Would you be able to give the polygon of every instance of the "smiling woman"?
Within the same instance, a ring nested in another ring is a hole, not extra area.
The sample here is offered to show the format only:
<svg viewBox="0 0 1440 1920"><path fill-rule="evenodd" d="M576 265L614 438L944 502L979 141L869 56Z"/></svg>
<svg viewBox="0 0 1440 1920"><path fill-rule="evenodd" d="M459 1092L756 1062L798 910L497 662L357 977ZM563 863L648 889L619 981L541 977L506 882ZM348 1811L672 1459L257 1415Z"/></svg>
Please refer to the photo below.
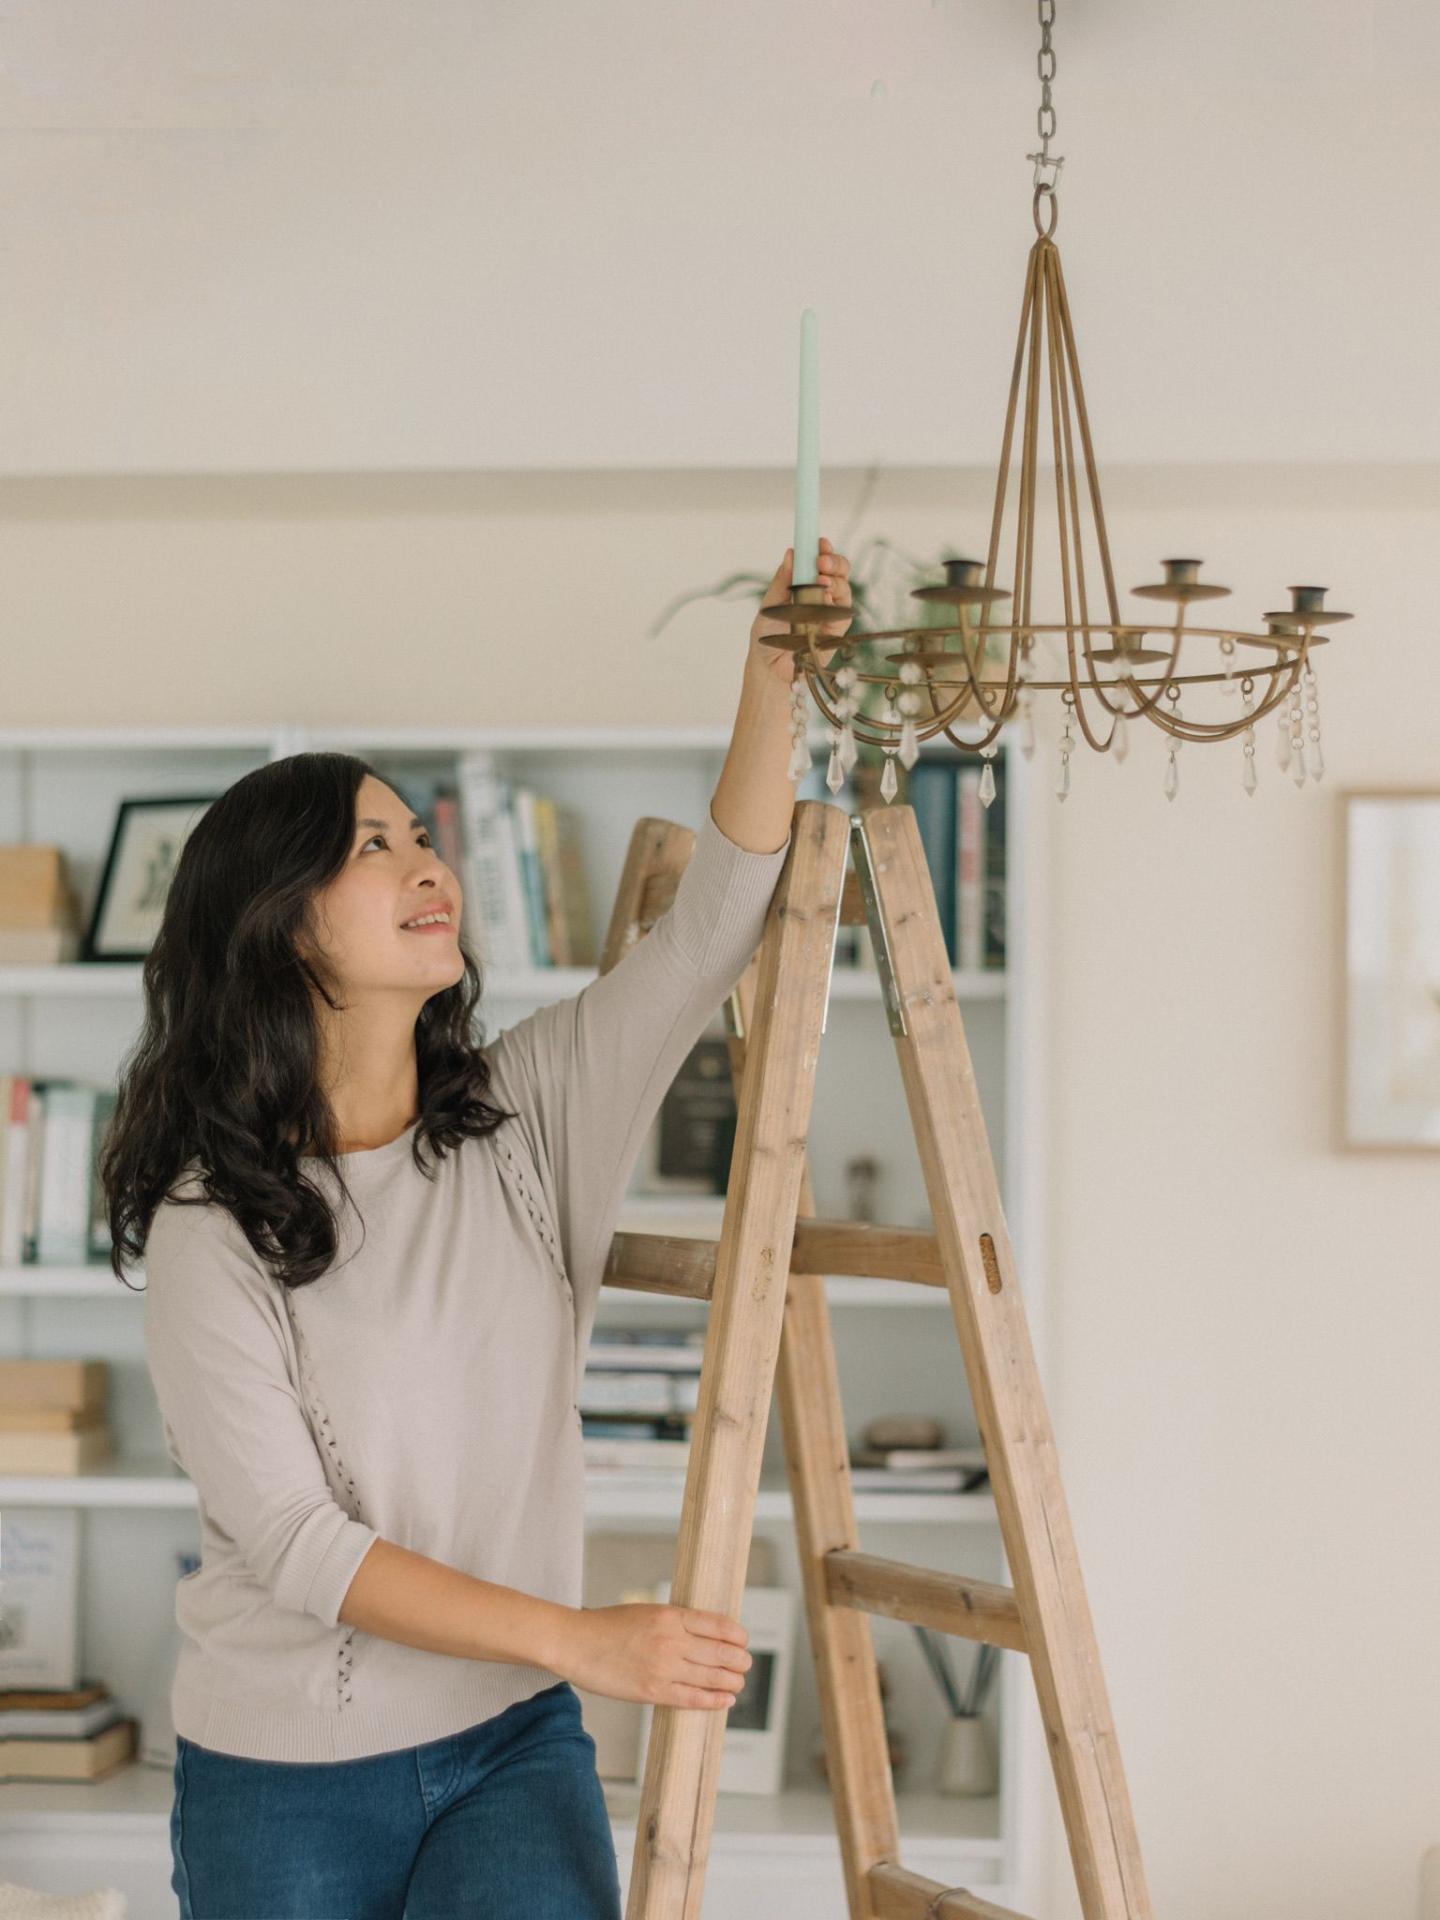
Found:
<svg viewBox="0 0 1440 1920"><path fill-rule="evenodd" d="M327 976L339 987L339 1005L327 995L317 1001L321 1083L336 1120L339 1153L386 1144L414 1121L419 1102L419 1071L414 1040L415 1023L426 1001L465 978L466 962L459 935L463 902L459 880L438 856L424 823L374 772L366 771L355 796L357 815L350 858L315 897L315 931L302 937L302 948L320 976Z"/></svg>
<svg viewBox="0 0 1440 1920"><path fill-rule="evenodd" d="M183 1640L170 1695L177 1745L171 1837L181 1917L376 1912L620 1920L618 1862L578 1687L624 1700L725 1711L751 1663L740 1621L678 1604L583 1607L585 1480L579 1390L614 1228L639 1149L674 1075L756 951L791 839L746 848L720 823L751 815L712 802L667 909L614 966L479 1046L473 1033L480 978L461 934L462 892L409 805L366 764L346 755L303 754L248 774L208 809L185 842L145 974L146 1023L101 1161L118 1261L145 1255L145 1349L169 1455L199 1490L202 1566L175 1593ZM752 690L737 721L767 807L784 772L784 714Z"/></svg>
<svg viewBox="0 0 1440 1920"><path fill-rule="evenodd" d="M113 1231L112 1268L139 1263L154 1212L184 1169L198 1163L252 1245L290 1286L306 1285L329 1267L337 1251L336 1218L313 1184L299 1178L301 1153L336 1170L333 1156L383 1146L413 1126L415 1163L514 1117L489 1099L490 1069L474 1023L482 989L480 968L461 937L462 890L409 804L361 758L319 751L290 756L245 774L205 811L186 842L169 890L161 929L143 968L146 1022L124 1074L100 1166ZM451 924L416 934L404 922L443 908Z"/></svg>

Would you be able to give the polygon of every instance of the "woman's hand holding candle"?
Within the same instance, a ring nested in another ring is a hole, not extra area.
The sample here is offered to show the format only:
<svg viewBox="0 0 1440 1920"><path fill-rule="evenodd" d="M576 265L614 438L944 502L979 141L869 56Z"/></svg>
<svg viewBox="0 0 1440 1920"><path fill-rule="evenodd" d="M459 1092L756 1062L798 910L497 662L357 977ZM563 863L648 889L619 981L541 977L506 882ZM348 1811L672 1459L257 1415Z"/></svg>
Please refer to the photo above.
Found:
<svg viewBox="0 0 1440 1920"><path fill-rule="evenodd" d="M765 618L761 612L752 625L746 671L763 677L765 681L789 688L795 679L797 655L792 650L763 645L764 636L795 633L788 623ZM837 642L850 625L852 600L848 558L835 552L829 541L822 536L819 542L819 578L826 588L826 601L835 604L835 616L824 621L824 632L834 632ZM794 548L788 549L763 597L762 608L790 597ZM836 646L816 645L816 654L822 666L828 665Z"/></svg>

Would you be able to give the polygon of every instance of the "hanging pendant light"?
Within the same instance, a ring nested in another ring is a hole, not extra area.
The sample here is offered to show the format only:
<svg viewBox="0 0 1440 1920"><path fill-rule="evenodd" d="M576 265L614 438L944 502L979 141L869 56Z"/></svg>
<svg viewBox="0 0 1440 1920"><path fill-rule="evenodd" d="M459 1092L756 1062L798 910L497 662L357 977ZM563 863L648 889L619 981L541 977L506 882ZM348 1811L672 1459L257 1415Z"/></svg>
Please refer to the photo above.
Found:
<svg viewBox="0 0 1440 1920"><path fill-rule="evenodd" d="M913 766L921 742L939 734L986 759L979 795L987 807L995 795L992 761L1002 727L1019 717L1025 757L1034 754L1034 695L1058 692L1066 709L1054 792L1061 801L1069 795L1074 725L1089 748L1125 759L1131 722L1144 721L1167 737L1163 792L1178 797L1180 746L1241 738L1243 790L1257 790L1254 722L1278 711L1277 762L1299 786L1324 774L1313 650L1327 642L1318 629L1353 617L1324 605L1324 586L1291 585L1291 607L1263 614L1265 633L1186 624L1189 609L1230 594L1228 587L1199 579L1200 559L1164 559L1164 578L1132 588L1135 597L1174 607L1173 618L1156 623L1121 620L1075 339L1055 231L1059 211L1055 188L1063 157L1051 156L1054 0L1039 0L1040 150L1025 156L1035 163L1032 214L1037 236L1029 255L987 557L946 559L944 582L913 589L913 599L955 608L958 625L824 635L825 584L793 584L789 598L761 610L790 629L763 642L794 652L792 777L808 768L805 687L831 726L827 785L838 792L862 743L883 746L886 759L879 790L887 803L899 788L893 760ZM1042 388L1050 409L1064 620L1051 624L1034 620L1032 588ZM1021 462L1012 592L995 584L1022 383ZM1075 455L1078 440L1107 618L1092 622ZM900 646L863 670L846 657L886 639ZM1205 702L1239 691L1244 710L1204 717ZM1056 656L1051 677L1040 677L1037 639ZM883 689L883 711L872 711L866 688ZM953 730L956 721L980 728L969 741ZM994 618L1005 601L1016 618L1006 625Z"/></svg>

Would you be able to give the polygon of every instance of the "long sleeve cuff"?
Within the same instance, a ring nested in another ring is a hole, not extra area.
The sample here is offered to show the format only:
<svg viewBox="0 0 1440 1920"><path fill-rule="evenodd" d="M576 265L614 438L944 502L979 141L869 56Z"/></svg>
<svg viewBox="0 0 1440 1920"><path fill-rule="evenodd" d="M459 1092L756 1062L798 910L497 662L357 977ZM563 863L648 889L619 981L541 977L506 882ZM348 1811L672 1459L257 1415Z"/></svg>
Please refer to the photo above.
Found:
<svg viewBox="0 0 1440 1920"><path fill-rule="evenodd" d="M360 1564L379 1535L375 1529L348 1516L338 1506L322 1509L302 1540L297 1542L283 1577L276 1585L276 1599L282 1604L292 1604L333 1627L339 1624L339 1611Z"/></svg>

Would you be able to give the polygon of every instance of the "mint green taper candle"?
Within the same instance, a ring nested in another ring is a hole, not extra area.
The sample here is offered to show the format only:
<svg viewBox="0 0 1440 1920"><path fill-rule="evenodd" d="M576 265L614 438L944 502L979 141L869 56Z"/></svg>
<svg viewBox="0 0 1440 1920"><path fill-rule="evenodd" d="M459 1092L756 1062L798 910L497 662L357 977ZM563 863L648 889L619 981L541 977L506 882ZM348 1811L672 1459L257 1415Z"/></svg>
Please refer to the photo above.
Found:
<svg viewBox="0 0 1440 1920"><path fill-rule="evenodd" d="M794 550L792 585L817 582L819 553L818 324L815 310L809 307L802 312L796 481Z"/></svg>

